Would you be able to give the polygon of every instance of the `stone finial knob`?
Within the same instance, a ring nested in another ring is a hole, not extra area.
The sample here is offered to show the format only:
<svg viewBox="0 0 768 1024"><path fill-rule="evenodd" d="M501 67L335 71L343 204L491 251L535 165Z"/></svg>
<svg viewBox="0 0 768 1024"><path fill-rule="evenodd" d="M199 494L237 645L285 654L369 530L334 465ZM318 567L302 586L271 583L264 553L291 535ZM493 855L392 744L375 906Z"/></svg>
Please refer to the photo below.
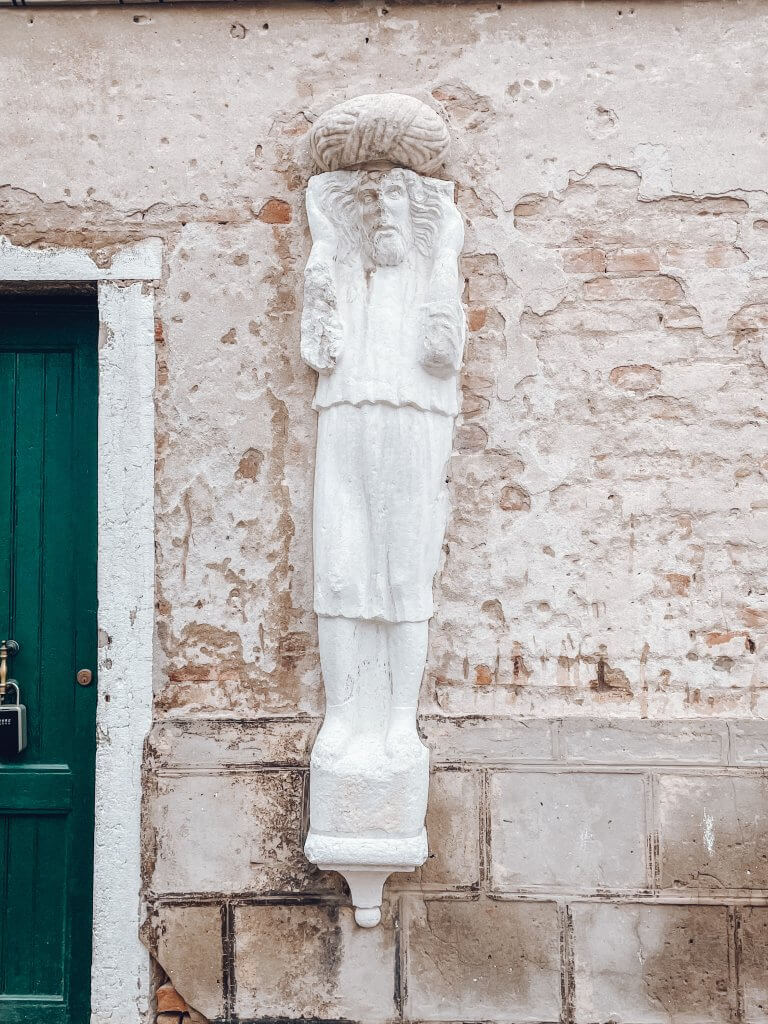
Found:
<svg viewBox="0 0 768 1024"><path fill-rule="evenodd" d="M355 908L355 920L358 926L366 928L374 927L380 923L381 919L381 911L378 906L373 908Z"/></svg>
<svg viewBox="0 0 768 1024"><path fill-rule="evenodd" d="M319 117L310 131L310 143L313 159L323 171L354 168L370 162L385 161L425 175L432 174L446 159L450 142L448 128L439 115L423 102L413 97L396 93L362 95L334 106Z"/></svg>

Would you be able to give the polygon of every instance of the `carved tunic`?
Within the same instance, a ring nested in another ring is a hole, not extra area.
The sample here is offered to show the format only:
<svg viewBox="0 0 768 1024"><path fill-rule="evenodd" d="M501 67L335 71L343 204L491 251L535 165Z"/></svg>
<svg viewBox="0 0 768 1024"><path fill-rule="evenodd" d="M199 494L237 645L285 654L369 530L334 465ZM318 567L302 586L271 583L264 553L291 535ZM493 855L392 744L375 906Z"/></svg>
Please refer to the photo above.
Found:
<svg viewBox="0 0 768 1024"><path fill-rule="evenodd" d="M407 405L453 417L458 413L457 387L455 378L441 379L427 372L421 364L425 333L424 286L427 276L414 257L408 263L395 267L380 267L365 276L360 266L336 268L336 276L340 318L345 329L342 347L333 373L320 375L313 407L318 410L343 402L355 405L374 402L385 402L394 406Z"/></svg>

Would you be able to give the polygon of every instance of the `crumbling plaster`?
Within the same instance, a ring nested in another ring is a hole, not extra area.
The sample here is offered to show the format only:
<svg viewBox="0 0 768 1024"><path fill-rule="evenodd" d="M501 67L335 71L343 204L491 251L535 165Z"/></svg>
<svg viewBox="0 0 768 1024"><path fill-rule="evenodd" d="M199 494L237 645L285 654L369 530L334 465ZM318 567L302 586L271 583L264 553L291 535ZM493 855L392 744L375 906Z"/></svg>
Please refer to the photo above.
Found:
<svg viewBox="0 0 768 1024"><path fill-rule="evenodd" d="M340 97L394 88L419 96L444 113L456 144L449 170L467 226L463 265L469 325L464 401L451 468L452 506L422 699L424 729L440 749L444 717L535 718L760 718L765 714L766 598L765 330L768 323L765 76L768 12L762 3L500 3L457 5L262 5L3 10L0 75L7 96L32 97L0 108L0 232L19 247L79 246L107 265L118 247L156 236L164 248L164 270L156 301L156 612L154 760L168 790L175 777L170 749L208 715L232 719L234 732L209 761L195 747L181 774L219 776L263 749L242 720L302 717L310 733L322 710L311 588L312 375L299 358L301 274L311 244L301 203L311 169L305 134L314 119ZM194 891L194 834L157 795L154 775L146 786L145 880L168 877L167 848L187 866ZM276 738L270 765L304 766L309 747L302 727L266 723ZM511 743L509 729L479 722L472 755L481 761ZM266 830L257 837L259 867L271 864L282 841ZM298 861L266 890L301 888L306 867ZM253 888L246 850L231 874ZM217 997L203 991L199 999L217 1013Z"/></svg>
<svg viewBox="0 0 768 1024"><path fill-rule="evenodd" d="M726 196L750 209L722 238L752 258L733 266L707 267L702 253L687 268L666 257L658 272L701 315L701 333L723 351L730 317L761 302L766 233L762 170L765 130L753 96L766 17L761 6L640 6L631 9L559 4L442 8L257 8L234 33L232 13L210 9L69 12L69 23L94 50L114 54L95 78L104 115L90 123L85 96L73 88L73 118L86 142L81 174L46 168L45 183L14 175L47 201L28 217L39 221L50 201L65 198L50 231L64 230L74 204L82 230L165 234L168 247L167 274L158 308L164 337L159 348L158 525L159 636L158 701L162 712L210 710L248 714L318 713L320 694L309 588L312 422L305 409L312 378L298 361L299 276L308 248L300 191L311 168L303 138L311 120L338 96L338 67L343 67L348 96L395 81L443 108L458 143L451 169L467 224L465 299L477 309L465 384L465 423L453 467L454 538L445 560L430 660L431 707L453 713L573 714L611 701L614 713L683 714L696 689L722 713L754 711L759 667L763 606L746 598L724 615L715 582L698 577L696 616L680 594L660 592L656 605L644 603L630 555L632 502L596 483L595 464L617 445L608 411L575 429L557 419L559 388L586 409L594 388L610 387L609 349L601 366L583 349L578 374L565 349L544 365L530 325L575 296L579 282L565 268L567 240L522 230L514 209L528 196L565 196L569 183L591 182L611 173L633 184L634 219L652 226L664 196ZM702 635L716 633L754 642L724 673ZM625 503L593 562L587 535L604 501ZM685 551L667 565L649 566L646 593L668 576L691 576ZM491 477L513 488L476 522L477 497ZM47 11L36 15L19 46L65 17ZM569 527L577 531L549 556L536 538ZM601 690L606 668L630 680L615 700ZM749 33L747 46L712 45L712 26L720 24L727 38ZM130 56L136 39L152 72L140 83ZM592 480L566 517L561 498L580 480ZM714 430L711 451L733 451L733 433ZM121 173L98 171L99 158L120 153ZM750 545L760 544L760 510L750 508ZM655 513L697 516L685 500ZM654 365L653 340L648 337L642 365ZM617 366L635 364L632 350L617 353ZM39 232L17 224L17 236L37 239ZM629 454L641 455L645 441L633 438ZM658 546L649 532L640 556ZM616 237L612 247L619 252L633 241ZM564 556L580 565L563 573ZM711 415L693 404L691 416Z"/></svg>

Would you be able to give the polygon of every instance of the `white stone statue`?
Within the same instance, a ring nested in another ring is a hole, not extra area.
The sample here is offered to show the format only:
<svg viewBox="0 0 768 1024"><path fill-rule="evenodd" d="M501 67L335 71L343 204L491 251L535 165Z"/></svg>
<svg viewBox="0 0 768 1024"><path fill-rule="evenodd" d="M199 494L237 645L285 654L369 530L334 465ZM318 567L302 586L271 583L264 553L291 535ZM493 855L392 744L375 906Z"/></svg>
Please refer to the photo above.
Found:
<svg viewBox="0 0 768 1024"><path fill-rule="evenodd" d="M447 511L446 471L451 449L465 330L458 269L464 226L453 200L453 185L386 162L388 151L417 168L434 164L435 149L448 141L441 119L429 108L411 97L361 97L323 115L312 132L313 151L325 153L325 165L336 166L328 152L343 152L356 170L334 170L312 177L307 190L307 209L313 244L306 272L301 346L302 358L319 373L314 407L318 413L314 501L314 598L327 712L312 753L310 773L310 830L304 852L322 868L340 871L349 882L359 925L378 924L383 882L392 871L413 870L427 858L425 819L430 758L416 731L417 702L426 660L433 578L439 562ZM424 123L431 143L424 148Z"/></svg>

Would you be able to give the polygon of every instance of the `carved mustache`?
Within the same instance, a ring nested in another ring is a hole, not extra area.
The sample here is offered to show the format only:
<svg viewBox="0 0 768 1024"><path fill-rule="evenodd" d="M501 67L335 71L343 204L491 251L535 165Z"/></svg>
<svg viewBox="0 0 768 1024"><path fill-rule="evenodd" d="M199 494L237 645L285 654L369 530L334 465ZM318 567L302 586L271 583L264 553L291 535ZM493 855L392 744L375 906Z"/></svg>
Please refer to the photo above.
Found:
<svg viewBox="0 0 768 1024"><path fill-rule="evenodd" d="M386 232L390 231L400 235L402 234L402 230L398 225L386 222L381 222L373 225L372 229L372 233Z"/></svg>

